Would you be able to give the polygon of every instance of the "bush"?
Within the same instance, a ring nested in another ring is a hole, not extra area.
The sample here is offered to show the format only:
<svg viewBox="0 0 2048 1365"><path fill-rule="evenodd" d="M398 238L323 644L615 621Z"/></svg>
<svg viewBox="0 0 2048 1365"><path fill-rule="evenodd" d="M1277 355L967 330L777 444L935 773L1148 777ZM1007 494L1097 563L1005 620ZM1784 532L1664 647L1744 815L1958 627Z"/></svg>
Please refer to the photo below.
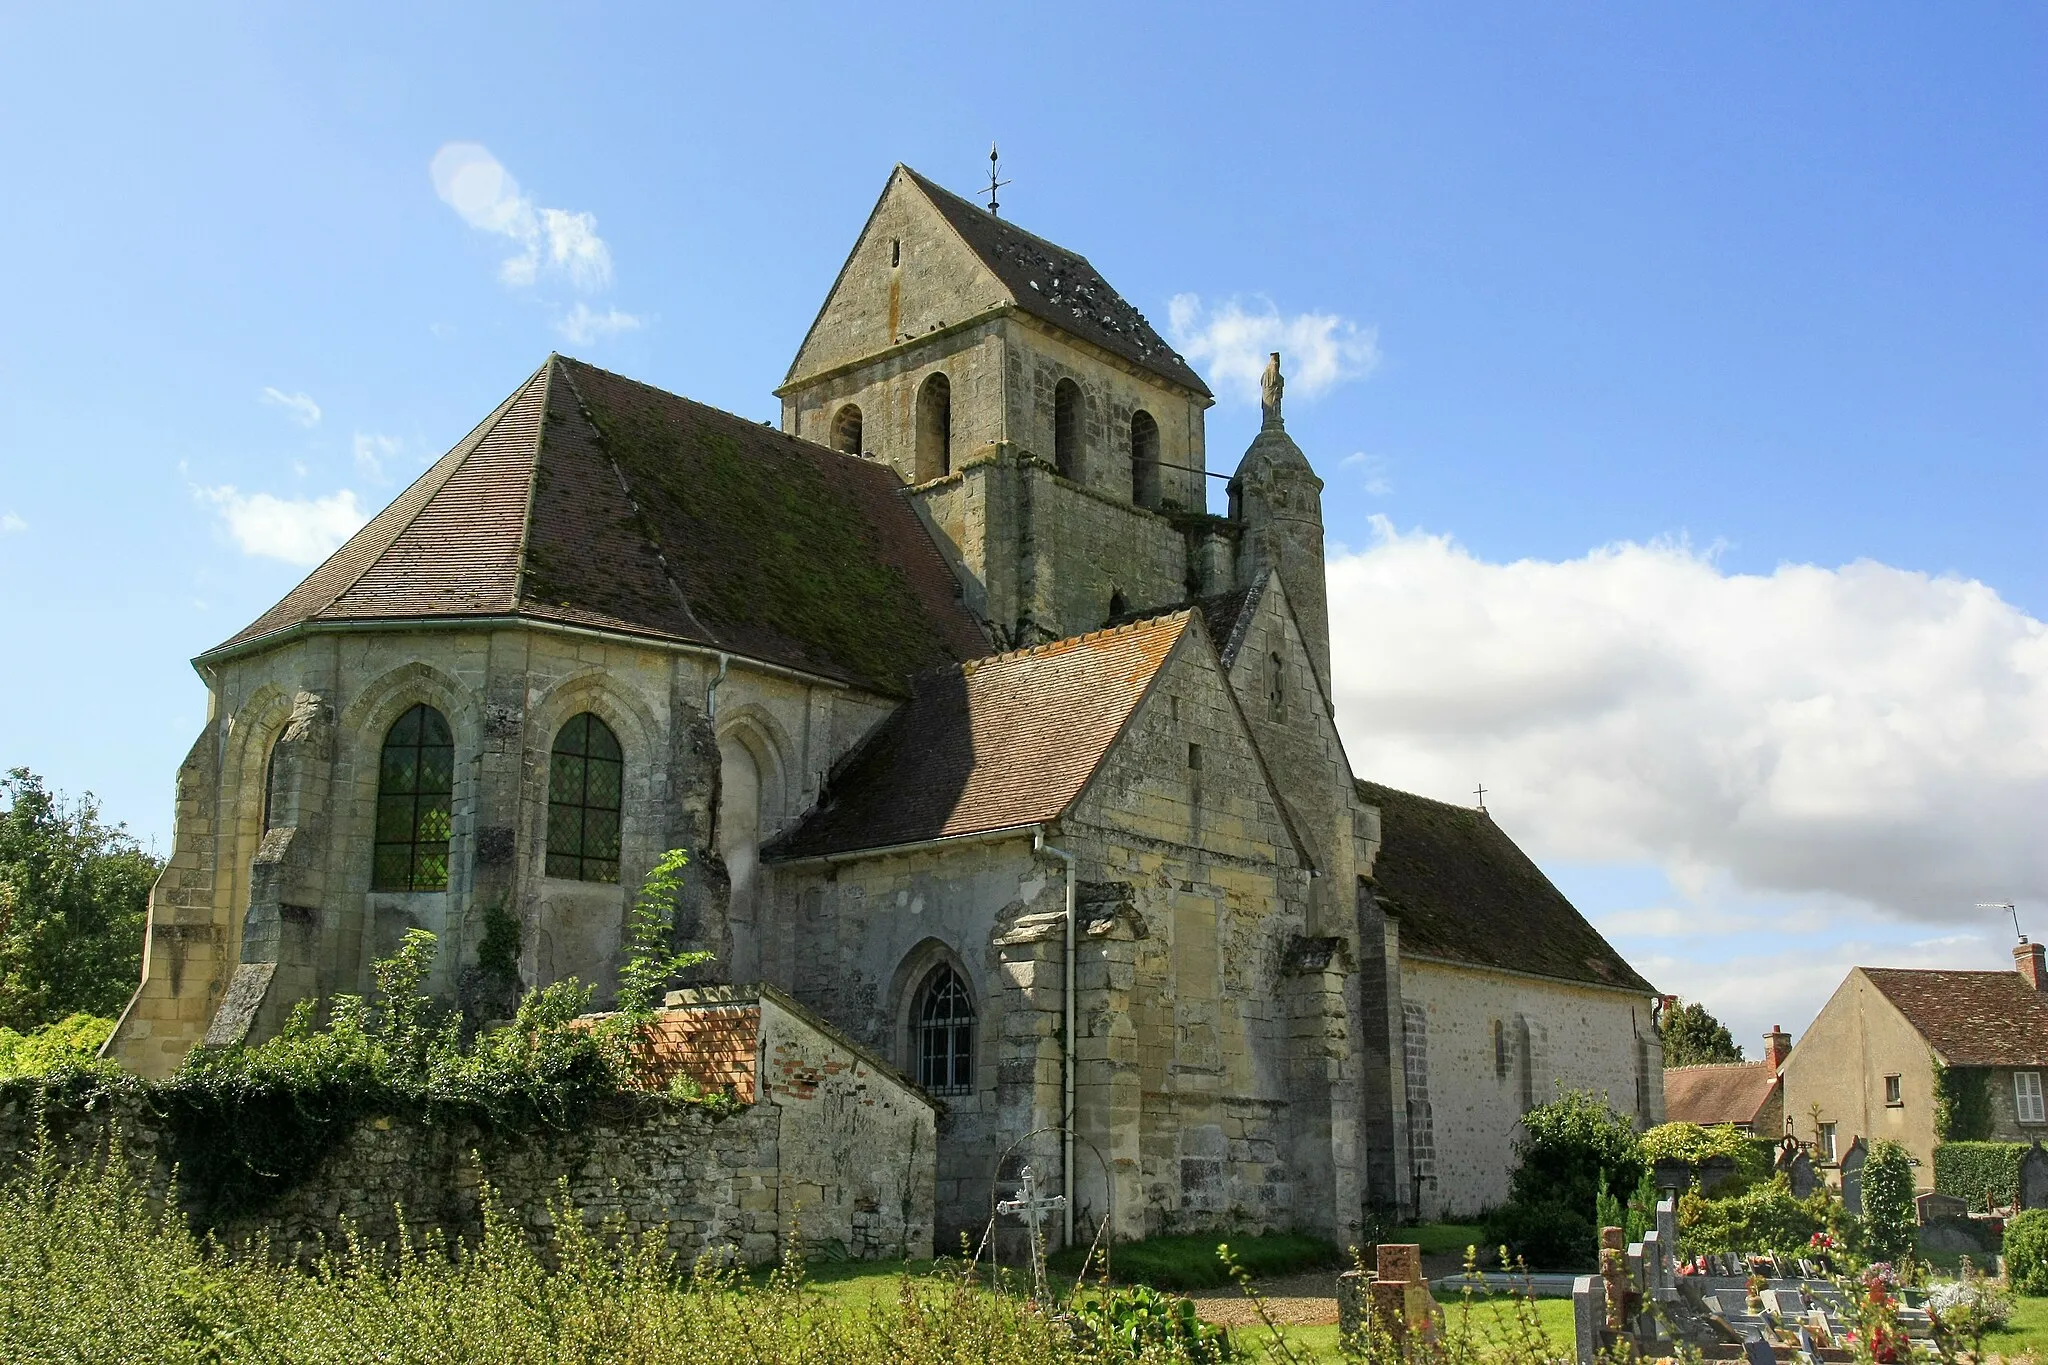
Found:
<svg viewBox="0 0 2048 1365"><path fill-rule="evenodd" d="M2029 1148L2027 1144L1968 1141L1939 1143L1934 1152L1934 1187L1937 1192L1966 1200L1973 1211L1987 1211L1993 1204L2010 1207L2018 1184L2020 1163Z"/></svg>
<svg viewBox="0 0 2048 1365"><path fill-rule="evenodd" d="M1538 1268L1572 1268L1597 1262L1596 1208L1603 1182L1610 1192L1636 1189L1647 1167L1631 1122L1612 1108L1603 1096L1574 1091L1530 1110L1522 1119L1524 1133L1516 1142L1518 1165L1511 1179L1509 1201L1486 1219L1484 1230L1488 1246L1507 1245L1512 1253Z"/></svg>
<svg viewBox="0 0 2048 1365"><path fill-rule="evenodd" d="M25 1035L0 1026L0 1080L22 1077L39 1077L62 1065L90 1063L112 1032L116 1021L76 1012L59 1022L43 1025Z"/></svg>
<svg viewBox="0 0 2048 1365"><path fill-rule="evenodd" d="M2015 1292L2033 1296L2048 1296L2048 1209L2028 1209L2006 1221L2003 1250L2009 1283Z"/></svg>
<svg viewBox="0 0 2048 1365"><path fill-rule="evenodd" d="M1901 1145L1888 1139L1873 1143L1862 1173L1862 1207L1868 1248L1874 1259L1899 1264L1912 1258L1916 1243L1916 1218L1914 1206L1914 1183L1909 1154Z"/></svg>
<svg viewBox="0 0 2048 1365"><path fill-rule="evenodd" d="M1683 1122L1671 1122L1647 1129L1638 1141L1648 1163L1682 1163L1695 1169L1710 1160L1725 1159L1735 1162L1737 1189L1742 1189L1769 1178L1773 1172L1775 1146L1769 1139L1753 1137L1730 1124L1706 1126Z"/></svg>
<svg viewBox="0 0 2048 1365"><path fill-rule="evenodd" d="M1792 1196L1788 1180L1780 1175L1732 1196L1712 1198L1691 1191L1680 1197L1678 1211L1680 1249L1685 1254L1767 1252L1794 1255L1808 1246L1815 1233L1830 1230L1829 1196L1821 1192L1803 1201Z"/></svg>

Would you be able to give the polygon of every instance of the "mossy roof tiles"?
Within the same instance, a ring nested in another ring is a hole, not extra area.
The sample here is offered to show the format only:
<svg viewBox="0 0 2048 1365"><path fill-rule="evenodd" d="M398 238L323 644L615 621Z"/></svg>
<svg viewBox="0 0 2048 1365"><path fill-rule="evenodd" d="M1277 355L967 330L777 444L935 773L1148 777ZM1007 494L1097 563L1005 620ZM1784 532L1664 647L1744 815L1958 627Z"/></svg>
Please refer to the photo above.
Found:
<svg viewBox="0 0 2048 1365"><path fill-rule="evenodd" d="M1777 1079L1775 1069L1767 1062L1708 1064L1668 1068L1663 1071L1667 1120L1705 1125L1726 1124L1751 1125L1771 1094Z"/></svg>
<svg viewBox="0 0 2048 1365"><path fill-rule="evenodd" d="M2048 1066L2048 994L2035 989L2016 971L1984 971L1870 968L1859 969L1949 1066Z"/></svg>
<svg viewBox="0 0 2048 1365"><path fill-rule="evenodd" d="M1651 994L1654 989L1619 955L1487 813L1360 780L1356 785L1360 799L1381 811L1382 843L1373 872L1373 887L1380 904L1399 917L1401 953Z"/></svg>
<svg viewBox="0 0 2048 1365"><path fill-rule="evenodd" d="M1058 818L1084 790L1194 616L1185 610L1023 650L1007 652L918 677L912 696L834 771L817 807L801 824L765 851L764 858L788 859L890 847L1036 824Z"/></svg>
<svg viewBox="0 0 2048 1365"><path fill-rule="evenodd" d="M691 642L901 696L912 674L982 653L987 639L959 601L957 582L886 466L834 451L576 361L554 356L485 421L263 616L220 648L239 646L306 622L518 615Z"/></svg>
<svg viewBox="0 0 2048 1365"><path fill-rule="evenodd" d="M1203 380L1134 307L1113 288L1086 258L1026 231L942 187L907 167L902 168L972 251L995 276L1021 310L1107 350L1200 396L1213 396Z"/></svg>

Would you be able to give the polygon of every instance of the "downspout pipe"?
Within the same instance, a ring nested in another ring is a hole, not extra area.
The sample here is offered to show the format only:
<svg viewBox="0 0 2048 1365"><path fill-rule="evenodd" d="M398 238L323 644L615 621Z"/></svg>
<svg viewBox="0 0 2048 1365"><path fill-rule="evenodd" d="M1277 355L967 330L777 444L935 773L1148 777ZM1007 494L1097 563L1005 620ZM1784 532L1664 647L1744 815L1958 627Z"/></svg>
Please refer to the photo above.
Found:
<svg viewBox="0 0 2048 1365"><path fill-rule="evenodd" d="M716 717L717 691L728 675L731 658L730 654L720 652L718 656L719 666L716 674L707 685L705 706L707 719L715 721Z"/></svg>
<svg viewBox="0 0 2048 1365"><path fill-rule="evenodd" d="M1074 1128L1076 1085L1076 860L1074 855L1047 843L1042 825L1034 830L1033 849L1061 860L1065 866L1063 995L1064 1025L1062 1056L1062 1113L1060 1126L1062 1147L1063 1245L1070 1246L1074 1244Z"/></svg>

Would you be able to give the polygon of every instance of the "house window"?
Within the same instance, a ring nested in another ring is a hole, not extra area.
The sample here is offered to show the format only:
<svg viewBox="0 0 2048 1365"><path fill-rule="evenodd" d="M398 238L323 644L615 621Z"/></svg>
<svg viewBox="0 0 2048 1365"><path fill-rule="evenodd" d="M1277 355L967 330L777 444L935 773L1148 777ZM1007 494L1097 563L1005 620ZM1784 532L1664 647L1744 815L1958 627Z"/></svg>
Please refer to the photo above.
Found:
<svg viewBox="0 0 2048 1365"><path fill-rule="evenodd" d="M951 421L950 416L950 382L944 373L934 373L926 379L919 392L917 418L916 474L918 483L941 477L950 472Z"/></svg>
<svg viewBox="0 0 2048 1365"><path fill-rule="evenodd" d="M2041 1073L2037 1071L2020 1071L2014 1073L2015 1097L2018 1122L2029 1124L2048 1123L2048 1108L2044 1108L2044 1097Z"/></svg>
<svg viewBox="0 0 2048 1365"><path fill-rule="evenodd" d="M550 759L546 876L612 884L619 880L622 792L622 753L614 732L596 715L586 712L571 718L558 733Z"/></svg>
<svg viewBox="0 0 2048 1365"><path fill-rule="evenodd" d="M858 455L863 454L863 415L858 405L848 404L840 409L834 419L832 431L832 447L843 453Z"/></svg>
<svg viewBox="0 0 2048 1365"><path fill-rule="evenodd" d="M1833 1162L1837 1160L1836 1123L1828 1122L1819 1125L1819 1147L1826 1162Z"/></svg>
<svg viewBox="0 0 2048 1365"><path fill-rule="evenodd" d="M918 1059L918 1083L931 1094L964 1094L973 1092L973 1032L975 1017L967 986L952 968L943 965L933 970L920 993L917 1011Z"/></svg>
<svg viewBox="0 0 2048 1365"><path fill-rule="evenodd" d="M1884 1078L1885 1104L1889 1107L1899 1107L1903 1106L1902 1087L1902 1076L1898 1074L1888 1074Z"/></svg>
<svg viewBox="0 0 2048 1365"><path fill-rule="evenodd" d="M1056 386L1054 394L1054 454L1056 471L1067 479L1078 479L1081 409L1081 390L1071 379L1061 379Z"/></svg>
<svg viewBox="0 0 2048 1365"><path fill-rule="evenodd" d="M442 891L447 888L452 809L453 744L448 724L440 712L421 703L406 711L388 731L381 753L373 860L373 891Z"/></svg>
<svg viewBox="0 0 2048 1365"><path fill-rule="evenodd" d="M1133 414L1131 422L1131 443L1133 502L1140 507L1157 508L1161 499L1159 454L1160 440L1158 425L1149 413L1141 410Z"/></svg>

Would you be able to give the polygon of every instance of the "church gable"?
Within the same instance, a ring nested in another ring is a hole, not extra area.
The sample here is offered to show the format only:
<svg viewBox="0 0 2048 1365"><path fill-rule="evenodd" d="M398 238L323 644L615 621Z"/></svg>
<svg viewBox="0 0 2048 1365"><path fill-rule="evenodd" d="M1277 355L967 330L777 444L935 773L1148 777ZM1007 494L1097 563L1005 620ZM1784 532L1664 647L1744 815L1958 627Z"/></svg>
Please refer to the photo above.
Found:
<svg viewBox="0 0 2048 1365"><path fill-rule="evenodd" d="M985 312L1009 300L1008 291L941 214L912 171L899 165L889 180L796 355L783 384L787 387Z"/></svg>

